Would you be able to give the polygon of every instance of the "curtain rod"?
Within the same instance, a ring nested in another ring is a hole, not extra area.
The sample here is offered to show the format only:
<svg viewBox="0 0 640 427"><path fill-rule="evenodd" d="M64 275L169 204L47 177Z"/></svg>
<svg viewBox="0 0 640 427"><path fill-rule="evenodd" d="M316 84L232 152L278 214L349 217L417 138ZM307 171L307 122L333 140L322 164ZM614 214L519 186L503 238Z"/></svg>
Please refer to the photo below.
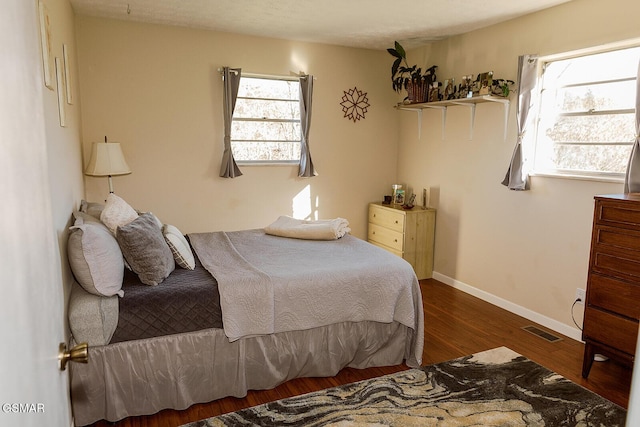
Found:
<svg viewBox="0 0 640 427"><path fill-rule="evenodd" d="M289 80L297 78L307 78L309 75L301 72L299 75L287 76L270 75L266 74L250 73L242 73L243 76L248 77L261 78L278 79ZM218 71L221 75L223 72L223 68L218 68ZM237 74L237 71L233 69L230 69L230 72ZM314 76L314 81L318 80Z"/></svg>

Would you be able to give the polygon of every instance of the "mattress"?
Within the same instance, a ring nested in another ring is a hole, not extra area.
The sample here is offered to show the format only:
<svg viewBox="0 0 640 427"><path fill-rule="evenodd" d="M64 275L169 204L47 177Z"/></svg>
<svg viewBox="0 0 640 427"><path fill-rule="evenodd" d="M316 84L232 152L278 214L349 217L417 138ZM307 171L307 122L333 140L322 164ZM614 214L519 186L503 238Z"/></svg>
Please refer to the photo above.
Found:
<svg viewBox="0 0 640 427"><path fill-rule="evenodd" d="M212 328L222 328L222 316L217 282L202 265L198 257L194 254L196 265L194 270L176 268L168 278L156 287L143 284L134 272L126 269L123 284L124 295L119 301L119 310L118 323L110 343L114 343L190 332Z"/></svg>

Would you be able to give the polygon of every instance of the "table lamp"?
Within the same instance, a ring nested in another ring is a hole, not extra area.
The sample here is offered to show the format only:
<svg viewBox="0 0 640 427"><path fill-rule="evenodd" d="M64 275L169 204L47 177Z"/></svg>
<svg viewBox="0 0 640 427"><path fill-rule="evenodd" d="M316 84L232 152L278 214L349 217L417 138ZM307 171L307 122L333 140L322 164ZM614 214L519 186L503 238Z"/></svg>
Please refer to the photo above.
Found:
<svg viewBox="0 0 640 427"><path fill-rule="evenodd" d="M109 192L113 194L112 176L131 174L131 171L125 159L119 142L107 142L107 137L105 136L105 143L93 143L91 155L88 166L85 171L85 175L94 176L108 176Z"/></svg>

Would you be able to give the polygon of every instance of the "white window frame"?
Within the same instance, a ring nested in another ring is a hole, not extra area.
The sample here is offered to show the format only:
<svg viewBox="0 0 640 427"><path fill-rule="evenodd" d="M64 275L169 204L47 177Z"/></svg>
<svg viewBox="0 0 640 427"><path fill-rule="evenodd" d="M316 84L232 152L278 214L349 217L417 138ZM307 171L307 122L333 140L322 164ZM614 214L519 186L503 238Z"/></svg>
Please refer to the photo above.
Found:
<svg viewBox="0 0 640 427"><path fill-rule="evenodd" d="M532 176L538 176L610 182L623 183L625 174L623 173L588 171L573 171L542 169L536 166L535 162L536 150L538 150L538 136L542 103L542 92L544 88L543 82L544 76L544 68L547 63L603 53L629 48L640 47L640 39L633 39L609 44L591 48L539 57L538 64L538 81L535 89L537 92L536 96L538 101L534 107L535 111L535 122L532 126L534 135L531 141L529 156L532 167L529 174ZM635 112L635 109L618 110L589 111L578 113L566 113L562 115L579 116L587 116L591 114L615 114ZM628 145L632 146L634 140L630 138ZM593 83L608 82L607 79ZM627 141L622 144L627 145ZM633 66L636 68L637 64Z"/></svg>
<svg viewBox="0 0 640 427"><path fill-rule="evenodd" d="M241 166L299 166L301 153L298 153L298 158L290 160L241 160L235 159L236 163ZM278 80L294 82L299 82L299 78L294 76L282 76L261 74L249 73L243 73L240 80L240 84L242 84L242 78L253 78L271 80ZM233 116L232 121L232 128L233 126L233 122L264 122L281 123L285 122L290 123L300 123L300 119L280 119L258 118L242 118ZM270 100L279 101L274 98L240 97L239 95L236 99L251 99ZM231 137L231 144L235 141L246 141L233 138L233 131ZM300 133L300 137L297 142L301 145L302 139L302 133ZM297 141L288 141L292 143ZM282 100L292 102L289 100Z"/></svg>

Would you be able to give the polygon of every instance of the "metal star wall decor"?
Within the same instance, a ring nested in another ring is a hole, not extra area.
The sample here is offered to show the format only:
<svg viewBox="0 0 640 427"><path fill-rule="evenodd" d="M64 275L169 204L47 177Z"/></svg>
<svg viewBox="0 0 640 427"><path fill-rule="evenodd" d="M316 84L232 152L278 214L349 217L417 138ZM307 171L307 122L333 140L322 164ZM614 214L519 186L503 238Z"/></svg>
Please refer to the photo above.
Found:
<svg viewBox="0 0 640 427"><path fill-rule="evenodd" d="M357 120L364 119L368 108L370 105L368 102L367 93L359 90L355 87L344 92L344 95L340 104L344 113L344 117L351 120L355 123Z"/></svg>

